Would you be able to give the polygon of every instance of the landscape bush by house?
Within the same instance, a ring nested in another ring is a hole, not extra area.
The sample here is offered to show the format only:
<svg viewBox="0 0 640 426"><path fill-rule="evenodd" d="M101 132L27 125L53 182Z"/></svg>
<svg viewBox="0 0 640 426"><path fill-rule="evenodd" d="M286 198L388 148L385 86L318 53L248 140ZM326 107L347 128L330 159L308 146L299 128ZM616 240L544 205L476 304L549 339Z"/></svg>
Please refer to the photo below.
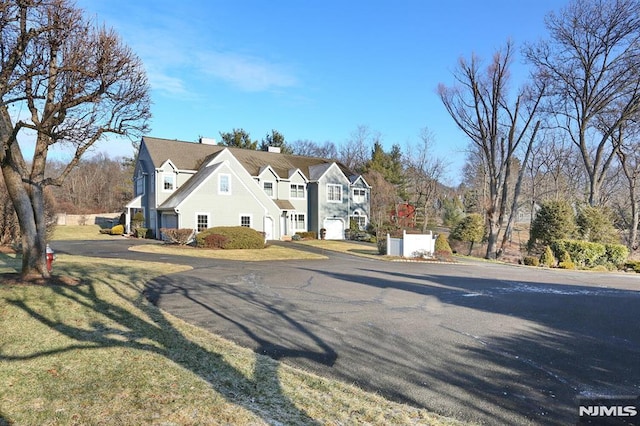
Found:
<svg viewBox="0 0 640 426"><path fill-rule="evenodd" d="M219 248L228 249L260 249L265 247L264 235L262 233L250 228L241 226L237 226L233 227L216 227L207 229L196 235L197 246L203 248L206 246L205 239L209 235L216 234L227 238L228 240Z"/></svg>
<svg viewBox="0 0 640 426"><path fill-rule="evenodd" d="M212 233L205 236L203 240L203 248L222 249L226 246L225 245L229 240L228 236Z"/></svg>
<svg viewBox="0 0 640 426"><path fill-rule="evenodd" d="M296 235L299 236L299 239L317 239L317 233L314 231L310 231L306 232L298 232L293 236L295 237Z"/></svg>
<svg viewBox="0 0 640 426"><path fill-rule="evenodd" d="M120 224L112 227L109 231L110 234L113 235L123 235L124 233L124 226Z"/></svg>
<svg viewBox="0 0 640 426"><path fill-rule="evenodd" d="M177 229L171 228L161 228L160 230L162 238L165 242L172 244L185 245L189 244L193 238L194 230L186 228Z"/></svg>

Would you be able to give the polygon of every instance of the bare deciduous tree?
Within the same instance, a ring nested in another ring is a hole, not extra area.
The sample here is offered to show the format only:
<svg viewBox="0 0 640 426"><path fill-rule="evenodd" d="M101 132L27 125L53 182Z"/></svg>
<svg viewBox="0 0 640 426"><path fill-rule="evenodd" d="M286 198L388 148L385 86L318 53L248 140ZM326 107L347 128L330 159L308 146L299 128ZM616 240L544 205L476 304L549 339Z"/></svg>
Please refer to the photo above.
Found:
<svg viewBox="0 0 640 426"><path fill-rule="evenodd" d="M379 140L379 135L375 134L366 126L361 125L350 135L350 139L340 147L338 160L348 168L356 172L361 172L366 164L370 159L370 155L374 142Z"/></svg>
<svg viewBox="0 0 640 426"><path fill-rule="evenodd" d="M422 227L422 232L426 232L428 224L429 210L437 199L440 186L440 182L444 175L446 168L446 164L444 160L434 155L433 148L433 134L426 128L420 132L420 141L416 144L408 144L403 155L404 171L406 178L407 193L412 197L411 203L415 206L417 211L422 211L423 220Z"/></svg>
<svg viewBox="0 0 640 426"><path fill-rule="evenodd" d="M146 131L146 121L150 117L148 83L141 62L113 31L88 22L70 0L38 0L26 1L12 0L3 2L0 8L0 33L2 37L0 84L0 164L8 192L17 213L22 235L22 275L37 274L47 276L44 253L46 244L43 191L47 185L60 185L78 163L85 152L106 134L133 135ZM49 150L53 144L67 144L75 149L73 157L58 176L44 177ZM29 165L25 160L18 137L25 128L35 131L37 135L34 155ZM12 116L9 109L13 106L26 109L28 118Z"/></svg>
<svg viewBox="0 0 640 426"><path fill-rule="evenodd" d="M631 117L636 116L640 108L640 74L637 69L640 58L640 3L635 0L573 0L558 14L550 13L545 21L551 38L526 48L526 57L537 69L537 78L545 80L549 87L550 101L547 107L578 149L589 180L588 202L592 205L598 204L603 183L606 179L608 170L615 157L615 149L611 143L611 138L618 127Z"/></svg>
<svg viewBox="0 0 640 426"><path fill-rule="evenodd" d="M468 137L481 155L487 173L489 195L486 210L486 217L488 224L488 240L486 257L491 258L499 255L497 244L499 233L502 230L508 208L508 199L512 196L512 203L517 202L518 186L514 190L509 187L513 171L514 160L519 149L524 151L524 159L521 164L525 163L539 125L535 120L538 107L544 91L542 87L524 87L517 94L512 104L509 98L509 69L513 54L513 45L509 42L506 47L495 54L485 73L480 68L480 61L474 54L469 61L461 59L454 76L459 85L450 87L439 84L439 95L449 113L457 125ZM517 178L522 178L521 172Z"/></svg>

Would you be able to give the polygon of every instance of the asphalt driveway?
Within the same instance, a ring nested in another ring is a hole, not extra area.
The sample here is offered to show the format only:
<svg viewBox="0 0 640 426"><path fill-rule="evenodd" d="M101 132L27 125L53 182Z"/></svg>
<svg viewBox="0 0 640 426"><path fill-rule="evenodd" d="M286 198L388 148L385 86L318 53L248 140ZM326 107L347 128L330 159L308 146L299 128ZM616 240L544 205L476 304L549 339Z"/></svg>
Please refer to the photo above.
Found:
<svg viewBox="0 0 640 426"><path fill-rule="evenodd" d="M493 424L568 424L577 421L578 397L640 395L640 279L637 275L559 271L477 262L461 265L379 261L332 253L329 260L250 263L151 255L125 251L131 239L85 244L55 241L54 250L78 254L156 260L193 265L193 270L156 279L148 285L147 296L160 307L188 321L272 357L326 376L335 377L398 400L458 419Z"/></svg>

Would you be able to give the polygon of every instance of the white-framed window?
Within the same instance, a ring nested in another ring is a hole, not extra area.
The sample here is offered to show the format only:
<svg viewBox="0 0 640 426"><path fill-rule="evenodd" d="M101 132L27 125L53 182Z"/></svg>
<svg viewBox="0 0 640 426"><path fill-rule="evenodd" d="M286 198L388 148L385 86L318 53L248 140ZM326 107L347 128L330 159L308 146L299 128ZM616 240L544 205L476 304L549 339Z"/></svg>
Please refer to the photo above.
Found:
<svg viewBox="0 0 640 426"><path fill-rule="evenodd" d="M353 201L356 203L364 203L366 200L366 189L362 188L354 188L353 191Z"/></svg>
<svg viewBox="0 0 640 426"><path fill-rule="evenodd" d="M338 184L327 184L327 200L330 202L342 202L342 185Z"/></svg>
<svg viewBox="0 0 640 426"><path fill-rule="evenodd" d="M290 193L290 198L303 199L305 198L305 185L303 184L291 184L290 187L291 188Z"/></svg>
<svg viewBox="0 0 640 426"><path fill-rule="evenodd" d="M249 229L252 225L252 216L250 215L241 215L240 218L240 226L247 227L249 227Z"/></svg>
<svg viewBox="0 0 640 426"><path fill-rule="evenodd" d="M197 232L200 232L208 228L209 228L210 217L209 213L196 213L196 228Z"/></svg>
<svg viewBox="0 0 640 426"><path fill-rule="evenodd" d="M273 197L274 197L274 183L270 181L264 181L263 183L263 187L264 191L268 196Z"/></svg>
<svg viewBox="0 0 640 426"><path fill-rule="evenodd" d="M351 217L352 220L355 221L358 226L359 230L364 230L366 229L367 221L367 216L359 213L356 210Z"/></svg>
<svg viewBox="0 0 640 426"><path fill-rule="evenodd" d="M292 212L290 215L290 227L292 231L305 231L307 230L306 223L306 216L304 213L300 213Z"/></svg>
<svg viewBox="0 0 640 426"><path fill-rule="evenodd" d="M221 174L219 175L218 176L218 193L221 194L226 195L230 195L231 193L231 176L228 174Z"/></svg>
<svg viewBox="0 0 640 426"><path fill-rule="evenodd" d="M163 174L163 191L167 192L171 192L175 190L175 175L171 173L167 173Z"/></svg>

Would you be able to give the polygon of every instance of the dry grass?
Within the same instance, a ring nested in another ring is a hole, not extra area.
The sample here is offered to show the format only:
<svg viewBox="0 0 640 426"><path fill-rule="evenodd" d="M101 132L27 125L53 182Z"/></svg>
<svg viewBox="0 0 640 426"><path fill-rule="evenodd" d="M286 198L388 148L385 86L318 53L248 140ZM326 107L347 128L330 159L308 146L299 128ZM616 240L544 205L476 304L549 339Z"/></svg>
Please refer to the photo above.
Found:
<svg viewBox="0 0 640 426"><path fill-rule="evenodd" d="M327 250L352 254L364 257L374 258L380 260L384 260L385 256L379 255L376 245L361 244L343 240L303 240L294 243L298 244L302 244Z"/></svg>
<svg viewBox="0 0 640 426"><path fill-rule="evenodd" d="M96 225L87 225L83 226L77 225L59 225L54 228L52 240L100 240L118 238L123 238L120 236L114 236L106 234L100 234L100 226Z"/></svg>
<svg viewBox="0 0 640 426"><path fill-rule="evenodd" d="M456 424L452 421L418 409L391 402L351 386L301 371L250 351L184 322L156 308L143 297L144 283L162 273L171 273L187 268L177 265L76 257L59 255L54 273L78 279L79 286L0 286L0 424L70 425L75 424L376 424Z"/></svg>
<svg viewBox="0 0 640 426"><path fill-rule="evenodd" d="M303 260L315 260L326 259L328 257L316 254L279 246L269 246L263 249L225 250L204 249L185 246L149 244L149 245L132 246L129 250L148 253L172 255L197 257L226 260L251 261Z"/></svg>

